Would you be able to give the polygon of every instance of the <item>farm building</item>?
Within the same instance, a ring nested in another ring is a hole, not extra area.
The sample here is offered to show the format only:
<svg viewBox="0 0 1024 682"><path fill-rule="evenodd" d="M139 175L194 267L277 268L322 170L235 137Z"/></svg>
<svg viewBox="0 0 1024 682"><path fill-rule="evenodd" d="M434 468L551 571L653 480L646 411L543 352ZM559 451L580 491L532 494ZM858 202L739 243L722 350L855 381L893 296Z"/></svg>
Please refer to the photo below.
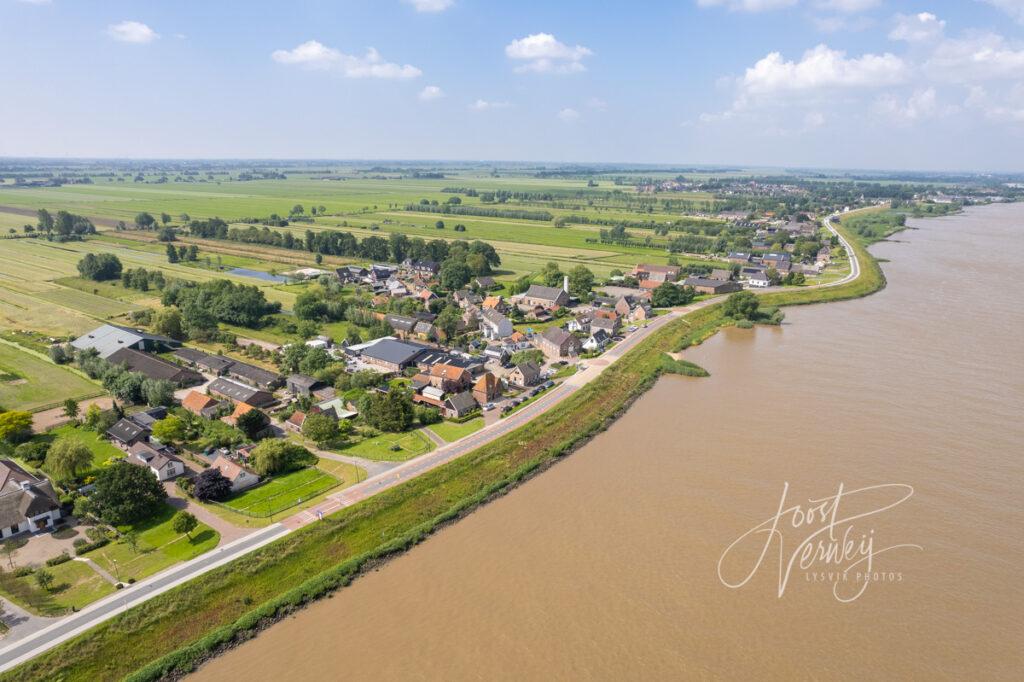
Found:
<svg viewBox="0 0 1024 682"><path fill-rule="evenodd" d="M187 386L202 383L205 379L202 375L194 370L169 362L158 357L129 348L121 348L106 358L110 363L124 366L131 371L140 373L151 379L168 381L179 386Z"/></svg>
<svg viewBox="0 0 1024 682"><path fill-rule="evenodd" d="M214 394L230 400L236 403L240 402L259 407L263 407L274 402L274 396L269 392L238 383L225 378L218 378L209 384L209 391Z"/></svg>
<svg viewBox="0 0 1024 682"><path fill-rule="evenodd" d="M139 351L160 352L181 346L181 342L170 338L112 324L105 324L74 340L71 345L77 350L96 349L101 358L107 359L116 352L123 349L131 349Z"/></svg>

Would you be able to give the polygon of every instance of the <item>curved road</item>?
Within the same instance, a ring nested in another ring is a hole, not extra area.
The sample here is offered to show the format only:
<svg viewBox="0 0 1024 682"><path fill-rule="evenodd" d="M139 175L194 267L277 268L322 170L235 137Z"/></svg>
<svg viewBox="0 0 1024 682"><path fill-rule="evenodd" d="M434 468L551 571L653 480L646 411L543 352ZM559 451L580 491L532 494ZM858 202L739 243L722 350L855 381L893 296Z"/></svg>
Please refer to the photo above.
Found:
<svg viewBox="0 0 1024 682"><path fill-rule="evenodd" d="M602 356L589 361L587 369L577 373L549 390L524 408L457 441L371 476L366 480L330 496L319 506L296 514L252 534L143 580L33 633L10 642L0 650L0 671L5 671L32 658L144 601L252 551L294 530L317 520L320 514L326 515L352 505L447 463L520 427L564 400L597 377L632 348L669 322L719 301L722 297L713 297L669 312L652 320L647 326L636 331ZM860 266L855 252L847 241L832 225L834 215L826 218L823 225L837 237L849 256L851 272L837 281L806 288L836 287L860 276Z"/></svg>

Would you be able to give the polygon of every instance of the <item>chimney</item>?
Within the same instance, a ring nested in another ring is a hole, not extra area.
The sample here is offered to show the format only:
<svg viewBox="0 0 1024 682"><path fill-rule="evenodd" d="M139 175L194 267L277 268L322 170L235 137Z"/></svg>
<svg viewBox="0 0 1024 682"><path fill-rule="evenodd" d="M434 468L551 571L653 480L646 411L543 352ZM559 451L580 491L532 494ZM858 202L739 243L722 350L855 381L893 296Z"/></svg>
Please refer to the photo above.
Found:
<svg viewBox="0 0 1024 682"><path fill-rule="evenodd" d="M564 292L569 293L569 280L568 275L564 275L563 278L563 288Z"/></svg>

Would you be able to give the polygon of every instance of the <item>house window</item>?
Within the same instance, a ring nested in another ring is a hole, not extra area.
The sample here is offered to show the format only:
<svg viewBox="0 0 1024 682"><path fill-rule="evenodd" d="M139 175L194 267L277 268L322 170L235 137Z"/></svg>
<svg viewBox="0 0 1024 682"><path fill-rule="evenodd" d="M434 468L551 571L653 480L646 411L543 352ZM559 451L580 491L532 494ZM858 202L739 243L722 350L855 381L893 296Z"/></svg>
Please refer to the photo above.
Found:
<svg viewBox="0 0 1024 682"><path fill-rule="evenodd" d="M10 533L15 535L18 531L19 527L16 523L16 525L12 525L10 528Z"/></svg>

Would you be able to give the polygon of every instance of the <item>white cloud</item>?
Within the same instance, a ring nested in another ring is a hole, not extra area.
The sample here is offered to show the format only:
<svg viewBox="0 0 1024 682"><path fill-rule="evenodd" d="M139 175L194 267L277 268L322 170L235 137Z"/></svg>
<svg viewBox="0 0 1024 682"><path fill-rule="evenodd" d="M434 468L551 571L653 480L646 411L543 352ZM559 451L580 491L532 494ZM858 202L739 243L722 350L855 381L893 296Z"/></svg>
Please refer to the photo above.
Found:
<svg viewBox="0 0 1024 682"><path fill-rule="evenodd" d="M597 97L592 97L587 100L586 106L597 111L603 111L607 109L607 102Z"/></svg>
<svg viewBox="0 0 1024 682"><path fill-rule="evenodd" d="M557 40L551 33L536 33L513 41L504 49L507 57L524 63L515 69L519 72L532 71L542 73L572 73L586 70L582 60L594 54L590 49L580 45L571 47Z"/></svg>
<svg viewBox="0 0 1024 682"><path fill-rule="evenodd" d="M504 101L489 101L481 99L478 99L470 105L469 109L476 111L485 111L495 109L501 109L509 107L509 103Z"/></svg>
<svg viewBox="0 0 1024 682"><path fill-rule="evenodd" d="M454 4L454 0L404 0L404 2L413 6L417 12L426 13L434 13L441 12L449 8Z"/></svg>
<svg viewBox="0 0 1024 682"><path fill-rule="evenodd" d="M580 118L580 114L577 110L570 108L564 108L559 111L557 115L560 120L567 123L571 123L576 121Z"/></svg>
<svg viewBox="0 0 1024 682"><path fill-rule="evenodd" d="M740 81L741 94L747 96L771 96L779 93L817 91L833 89L880 87L900 82L905 78L908 68L902 59L890 53L881 55L867 54L857 58L847 58L843 51L834 50L822 44L805 52L799 61L786 61L778 51L771 53L746 70L745 74Z"/></svg>
<svg viewBox="0 0 1024 682"><path fill-rule="evenodd" d="M109 25L107 29L108 35L115 40L122 42L141 44L149 43L160 37L155 31L145 24L137 21L122 21L120 23Z"/></svg>
<svg viewBox="0 0 1024 682"><path fill-rule="evenodd" d="M431 101L444 97L444 93L440 87L432 85L423 88L417 97L422 101Z"/></svg>
<svg viewBox="0 0 1024 682"><path fill-rule="evenodd" d="M946 22L937 18L933 13L923 12L913 15L907 15L897 14L894 20L895 25L888 35L889 39L917 43L930 41L942 37Z"/></svg>
<svg viewBox="0 0 1024 682"><path fill-rule="evenodd" d="M879 97L876 101L873 108L876 113L884 116L898 123L910 123L934 116L937 112L937 94L934 86L917 90L904 102L892 94L886 94Z"/></svg>
<svg viewBox="0 0 1024 682"><path fill-rule="evenodd" d="M810 111L805 115L804 120L805 128L810 129L818 128L824 125L826 121L824 114L818 111Z"/></svg>
<svg viewBox="0 0 1024 682"><path fill-rule="evenodd" d="M880 5L881 0L816 0L815 6L819 9L844 13L857 13L872 9Z"/></svg>
<svg viewBox="0 0 1024 682"><path fill-rule="evenodd" d="M1020 23L1024 23L1024 0L980 0L1008 14Z"/></svg>
<svg viewBox="0 0 1024 682"><path fill-rule="evenodd" d="M983 86L972 86L964 105L967 109L979 111L988 119L993 121L1014 124L1024 124L1024 84L1018 84L999 97L993 97Z"/></svg>
<svg viewBox="0 0 1024 682"><path fill-rule="evenodd" d="M401 65L385 61L374 47L368 48L366 54L362 56L349 55L324 45L314 40L310 40L291 50L275 50L271 56L273 60L283 64L296 65L309 69L336 71L348 78L368 78L401 79L415 78L421 76L423 71L412 65Z"/></svg>
<svg viewBox="0 0 1024 682"><path fill-rule="evenodd" d="M981 80L1006 79L1020 79L1024 74L1024 49L1009 45L1002 36L990 33L968 35L960 39L950 39L942 41L935 49L924 65L926 73L937 80L971 84Z"/></svg>
<svg viewBox="0 0 1024 682"><path fill-rule="evenodd" d="M699 7L714 7L723 6L732 11L759 12L790 7L796 4L798 0L696 0Z"/></svg>

